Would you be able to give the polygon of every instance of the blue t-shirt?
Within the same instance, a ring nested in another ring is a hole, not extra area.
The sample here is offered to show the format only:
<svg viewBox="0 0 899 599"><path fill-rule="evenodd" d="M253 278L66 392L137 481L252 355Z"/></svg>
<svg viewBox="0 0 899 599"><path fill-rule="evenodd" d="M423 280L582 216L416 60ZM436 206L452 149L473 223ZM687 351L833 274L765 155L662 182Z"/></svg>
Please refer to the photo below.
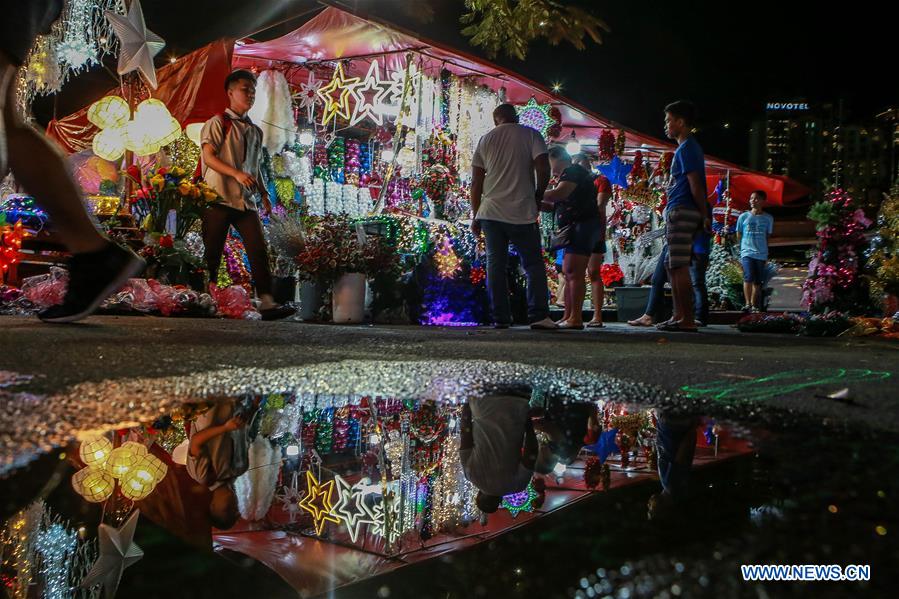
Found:
<svg viewBox="0 0 899 599"><path fill-rule="evenodd" d="M671 172L667 192L667 201L666 210L676 207L698 208L695 204L688 180L687 175L697 171L704 180L705 176L705 167L703 150L694 137L690 136L676 149L672 163Z"/></svg>
<svg viewBox="0 0 899 599"><path fill-rule="evenodd" d="M710 253L711 235L702 228L694 237L692 253L695 255L706 255Z"/></svg>
<svg viewBox="0 0 899 599"><path fill-rule="evenodd" d="M740 215L737 222L736 230L741 236L741 258L749 258L761 260L768 260L768 248L767 237L772 234L774 219L770 214L764 213L755 216L750 210Z"/></svg>

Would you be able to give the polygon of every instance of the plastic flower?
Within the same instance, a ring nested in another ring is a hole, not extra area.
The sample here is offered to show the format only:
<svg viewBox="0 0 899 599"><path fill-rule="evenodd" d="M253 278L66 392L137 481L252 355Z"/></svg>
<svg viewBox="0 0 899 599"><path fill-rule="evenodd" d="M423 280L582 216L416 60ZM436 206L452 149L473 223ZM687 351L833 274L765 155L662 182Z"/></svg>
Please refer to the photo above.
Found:
<svg viewBox="0 0 899 599"><path fill-rule="evenodd" d="M158 174L153 176L150 180L151 185L156 188L157 191L161 191L165 184L165 179L163 175Z"/></svg>
<svg viewBox="0 0 899 599"><path fill-rule="evenodd" d="M172 169L171 174L176 177L182 177L186 174L185 173L184 169L180 167L176 167Z"/></svg>
<svg viewBox="0 0 899 599"><path fill-rule="evenodd" d="M218 194L214 191L210 189L204 189L203 192L203 196L206 201L211 203L218 199Z"/></svg>
<svg viewBox="0 0 899 599"><path fill-rule="evenodd" d="M187 196L192 192L193 186L189 182L183 181L178 185L178 189L179 193L183 196Z"/></svg>
<svg viewBox="0 0 899 599"><path fill-rule="evenodd" d="M173 248L174 244L172 236L167 234L160 237L159 240L159 246L163 248Z"/></svg>

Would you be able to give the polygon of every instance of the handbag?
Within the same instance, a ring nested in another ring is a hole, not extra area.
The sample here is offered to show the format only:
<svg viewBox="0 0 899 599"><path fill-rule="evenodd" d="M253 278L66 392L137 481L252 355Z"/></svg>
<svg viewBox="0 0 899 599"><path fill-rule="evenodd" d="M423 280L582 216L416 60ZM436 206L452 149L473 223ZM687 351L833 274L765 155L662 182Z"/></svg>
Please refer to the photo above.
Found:
<svg viewBox="0 0 899 599"><path fill-rule="evenodd" d="M567 224L563 226L555 228L550 239L550 251L556 251L562 249L570 245L573 227L573 224Z"/></svg>

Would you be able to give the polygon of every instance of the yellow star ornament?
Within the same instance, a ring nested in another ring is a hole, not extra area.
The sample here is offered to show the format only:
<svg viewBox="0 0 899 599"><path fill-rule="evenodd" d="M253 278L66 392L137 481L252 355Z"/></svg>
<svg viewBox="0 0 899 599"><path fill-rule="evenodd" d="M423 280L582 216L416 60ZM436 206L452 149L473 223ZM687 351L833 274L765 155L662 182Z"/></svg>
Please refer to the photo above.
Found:
<svg viewBox="0 0 899 599"><path fill-rule="evenodd" d="M342 63L338 63L332 79L329 83L317 91L318 96L322 99L324 106L322 125L326 125L338 116L346 120L350 119L350 112L349 100L352 91L360 82L359 77L349 78L345 76Z"/></svg>
<svg viewBox="0 0 899 599"><path fill-rule="evenodd" d="M321 485L311 471L306 471L307 488L303 499L299 502L299 506L310 513L313 518L317 535L321 535L326 521L330 521L336 524L341 524L341 518L334 514L333 494L334 490L334 481L329 481Z"/></svg>

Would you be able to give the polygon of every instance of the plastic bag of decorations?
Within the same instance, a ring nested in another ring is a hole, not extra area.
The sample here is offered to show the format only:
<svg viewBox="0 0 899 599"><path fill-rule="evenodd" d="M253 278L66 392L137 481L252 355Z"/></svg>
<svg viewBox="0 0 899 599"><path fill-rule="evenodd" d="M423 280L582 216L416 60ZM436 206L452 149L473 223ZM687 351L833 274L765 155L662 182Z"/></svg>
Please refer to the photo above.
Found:
<svg viewBox="0 0 899 599"><path fill-rule="evenodd" d="M768 333L797 334L801 331L804 324L804 320L800 315L786 313L765 313L749 314L740 318L736 324L737 328L743 332Z"/></svg>
<svg viewBox="0 0 899 599"><path fill-rule="evenodd" d="M219 289L216 285L211 285L211 295L215 302L218 314L227 318L251 320L257 320L261 319L261 315L256 311L246 290L242 286L233 285L223 289Z"/></svg>
<svg viewBox="0 0 899 599"><path fill-rule="evenodd" d="M131 279L122 290L110 297L103 305L104 312L128 314L132 313L159 313L165 316L181 315L186 316L214 316L216 312L215 302L209 294L201 294L182 286L169 286L152 279Z"/></svg>
<svg viewBox="0 0 899 599"><path fill-rule="evenodd" d="M21 292L23 297L33 304L37 309L43 309L62 303L68 286L69 275L67 270L57 267L51 267L49 273L26 278L22 282Z"/></svg>

